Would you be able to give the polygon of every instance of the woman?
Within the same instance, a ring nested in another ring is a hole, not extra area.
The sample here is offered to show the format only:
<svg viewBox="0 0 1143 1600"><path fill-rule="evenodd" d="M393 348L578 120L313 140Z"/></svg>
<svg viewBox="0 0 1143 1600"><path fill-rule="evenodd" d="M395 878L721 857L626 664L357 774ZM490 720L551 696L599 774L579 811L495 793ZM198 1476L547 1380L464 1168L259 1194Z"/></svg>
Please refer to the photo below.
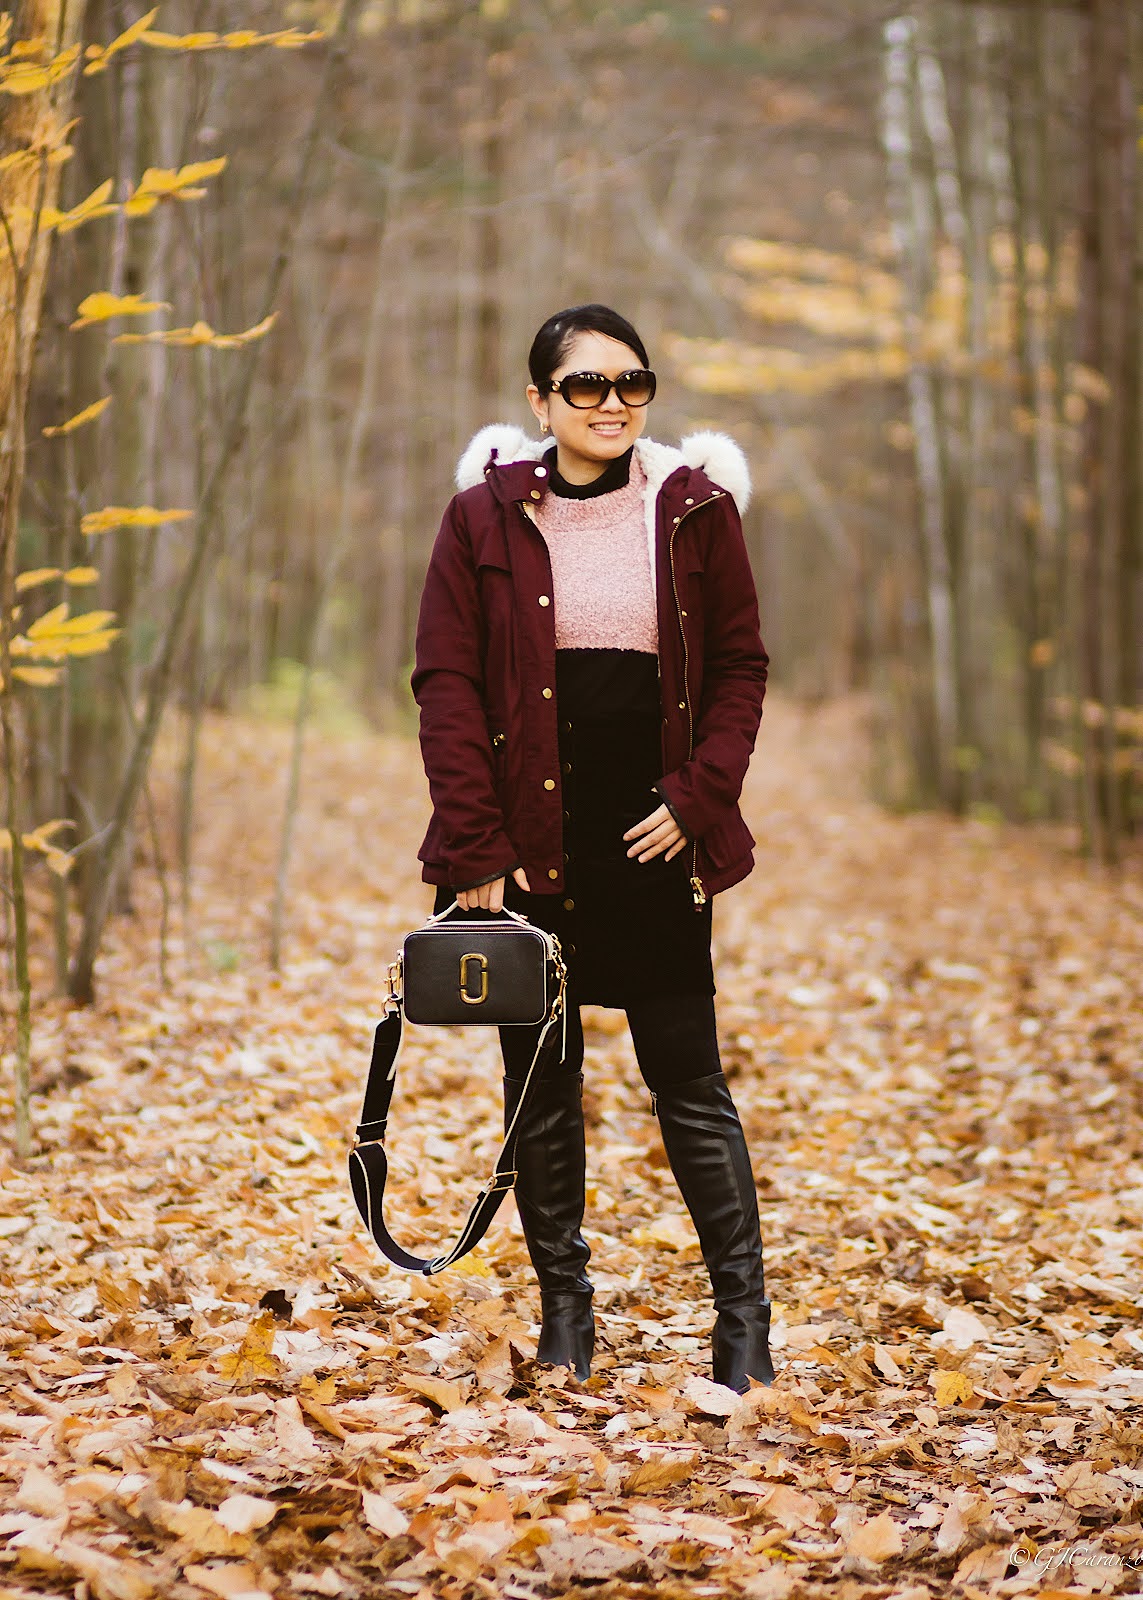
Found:
<svg viewBox="0 0 1143 1600"><path fill-rule="evenodd" d="M753 842L737 804L760 720L768 660L759 635L756 595L735 501L745 506L750 478L738 446L720 434L694 434L677 450L641 437L656 384L643 343L629 321L607 307L586 304L549 317L532 342L527 396L544 438L537 442L510 425L484 428L467 447L429 566L420 612L412 686L421 711L421 745L434 811L419 855L439 913L450 904L491 916L506 906L559 936L569 968L566 1054L546 1062L520 1134L515 1192L528 1250L542 1290L539 1359L589 1377L594 1338L587 1246L581 1234L585 1174L580 1003L624 1008L674 1176L696 1227L714 1293L713 1377L737 1391L773 1380L756 1195L744 1134L719 1062L710 946L712 897L751 871ZM536 1029L501 1028L506 1119L512 1116L536 1042Z"/></svg>

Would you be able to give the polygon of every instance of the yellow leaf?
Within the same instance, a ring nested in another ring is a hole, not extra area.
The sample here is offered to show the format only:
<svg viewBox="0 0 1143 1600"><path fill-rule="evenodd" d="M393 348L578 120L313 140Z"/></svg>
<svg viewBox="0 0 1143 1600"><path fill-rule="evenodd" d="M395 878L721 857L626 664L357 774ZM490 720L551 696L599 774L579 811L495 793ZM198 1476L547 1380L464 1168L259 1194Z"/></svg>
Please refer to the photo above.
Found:
<svg viewBox="0 0 1143 1600"><path fill-rule="evenodd" d="M103 629L114 620L114 612L106 610L93 610L57 624L53 631L69 636L85 635Z"/></svg>
<svg viewBox="0 0 1143 1600"><path fill-rule="evenodd" d="M23 842L27 848L40 850L49 848L53 835L66 828L73 827L75 823L69 818L56 818L39 825L33 830L23 835Z"/></svg>
<svg viewBox="0 0 1143 1600"><path fill-rule="evenodd" d="M61 668L52 666L14 666L12 670L12 677L33 686L51 686L58 683L62 675Z"/></svg>
<svg viewBox="0 0 1143 1600"><path fill-rule="evenodd" d="M141 39L147 32L158 13L157 7L138 19L106 46L90 45L86 52L88 64L84 69L84 75L90 75L103 71L111 57Z"/></svg>
<svg viewBox="0 0 1143 1600"><path fill-rule="evenodd" d="M222 1356L220 1365L221 1377L238 1385L252 1385L264 1378L277 1376L281 1370L279 1362L271 1353L275 1330L275 1321L272 1313L267 1312L258 1317L248 1328L239 1348Z"/></svg>
<svg viewBox="0 0 1143 1600"><path fill-rule="evenodd" d="M112 179L107 179L82 201L66 213L59 214L55 225L60 233L70 232L92 218L113 214L117 209L116 205L106 203L112 191L113 183Z"/></svg>
<svg viewBox="0 0 1143 1600"><path fill-rule="evenodd" d="M238 348L263 336L272 326L278 313L273 313L253 327L235 335L218 334L205 321L200 321L189 327L152 331L145 334L119 334L113 339L113 343L159 343L170 346L189 347L208 347L220 349Z"/></svg>
<svg viewBox="0 0 1143 1600"><path fill-rule="evenodd" d="M209 31L180 35L149 29L143 36L143 42L151 47L181 51L188 51L216 47L219 42L218 33Z"/></svg>
<svg viewBox="0 0 1143 1600"><path fill-rule="evenodd" d="M933 1384L937 1406L949 1406L972 1399L974 1391L971 1379L964 1373L953 1370L938 1370L933 1376Z"/></svg>
<svg viewBox="0 0 1143 1600"><path fill-rule="evenodd" d="M228 157L224 155L216 158L184 165L177 170L176 179L180 186L198 183L221 173L227 165Z"/></svg>
<svg viewBox="0 0 1143 1600"><path fill-rule="evenodd" d="M0 64L0 92L16 96L39 92L50 87L66 75L78 59L80 48L76 44L45 63L23 61Z"/></svg>
<svg viewBox="0 0 1143 1600"><path fill-rule="evenodd" d="M224 156L212 160L189 164L177 169L147 168L126 205L133 214L152 209L158 198L173 196L182 199L199 198L205 191L194 186L219 173L225 168L228 158Z"/></svg>
<svg viewBox="0 0 1143 1600"><path fill-rule="evenodd" d="M70 433L89 421L93 420L104 412L112 403L112 396L105 396L86 407L62 424L45 427L42 432L46 438Z"/></svg>
<svg viewBox="0 0 1143 1600"><path fill-rule="evenodd" d="M87 514L81 519L81 531L88 535L104 532L117 527L156 527L169 522L187 520L195 514L189 509L158 509L147 506L134 508L110 506Z"/></svg>
<svg viewBox="0 0 1143 1600"><path fill-rule="evenodd" d="M0 852L7 852L11 850L12 844L12 838L10 830L5 827L0 829Z"/></svg>
<svg viewBox="0 0 1143 1600"><path fill-rule="evenodd" d="M264 336L275 323L277 312L271 314L258 324L238 334L232 335L216 335L211 342L215 348L224 349L237 348Z"/></svg>
<svg viewBox="0 0 1143 1600"><path fill-rule="evenodd" d="M57 649L57 659L65 657L83 657L106 651L121 631L120 629L109 629L84 635L62 637L59 641Z"/></svg>
<svg viewBox="0 0 1143 1600"><path fill-rule="evenodd" d="M67 570L62 575L65 583L71 586L88 586L98 581L99 574L98 569L90 566L79 566Z"/></svg>
<svg viewBox="0 0 1143 1600"><path fill-rule="evenodd" d="M30 569L17 574L15 581L15 593L22 593L43 583L61 576L61 568L53 568Z"/></svg>
<svg viewBox="0 0 1143 1600"><path fill-rule="evenodd" d="M50 846L44 853L47 866L50 871L57 876L64 877L70 872L74 864L74 857L69 853Z"/></svg>
<svg viewBox="0 0 1143 1600"><path fill-rule="evenodd" d="M68 602L62 602L34 622L28 629L28 637L37 638L57 630L67 619L70 613Z"/></svg>
<svg viewBox="0 0 1143 1600"><path fill-rule="evenodd" d="M70 326L73 331L120 315L143 315L159 310L169 309L169 303L146 301L143 296L136 294L117 296L105 290L87 296L78 306L79 316Z"/></svg>

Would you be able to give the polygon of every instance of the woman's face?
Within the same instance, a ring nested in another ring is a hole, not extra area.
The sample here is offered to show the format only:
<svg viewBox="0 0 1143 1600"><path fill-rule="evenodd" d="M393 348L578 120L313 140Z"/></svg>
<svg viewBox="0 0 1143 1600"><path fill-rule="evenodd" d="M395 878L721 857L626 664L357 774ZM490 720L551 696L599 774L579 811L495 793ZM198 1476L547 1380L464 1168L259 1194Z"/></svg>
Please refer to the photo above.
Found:
<svg viewBox="0 0 1143 1600"><path fill-rule="evenodd" d="M548 423L559 450L560 471L566 475L569 468L585 475L585 482L598 475L613 460L624 454L644 430L647 406L626 407L613 388L599 406L584 410L570 406L558 392L541 395L536 385L529 385L527 392L531 408L539 421ZM643 364L635 352L624 343L594 331L577 332L565 356L551 375L554 381L572 373L591 371L612 379Z"/></svg>

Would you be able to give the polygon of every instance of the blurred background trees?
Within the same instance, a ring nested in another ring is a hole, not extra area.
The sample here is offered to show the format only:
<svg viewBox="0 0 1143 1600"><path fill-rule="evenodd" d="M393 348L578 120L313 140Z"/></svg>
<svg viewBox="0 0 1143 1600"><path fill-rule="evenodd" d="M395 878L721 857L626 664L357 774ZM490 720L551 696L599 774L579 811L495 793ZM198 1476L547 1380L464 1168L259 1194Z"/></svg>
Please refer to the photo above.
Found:
<svg viewBox="0 0 1143 1600"><path fill-rule="evenodd" d="M407 681L420 582L461 448L484 421L527 421L525 357L535 327L556 307L591 298L614 303L639 325L662 379L649 433L669 441L701 425L730 430L749 452L759 490L747 521L775 682L810 700L848 693L874 729L872 772L853 776L884 802L1070 823L1091 853L1113 861L1138 827L1143 796L1143 539L1140 528L1138 128L1143 12L1135 0L804 0L715 5L579 0L366 0L352 13L344 59L328 85L338 14L320 0L169 0L142 41L77 83L75 155L63 170L60 206L76 205L109 175L121 203L146 172L226 159L194 206L169 193L132 221L121 211L57 241L50 267L32 396L19 565L73 568L91 558L83 517L104 506L196 508L195 518L103 533L99 582L72 599L115 612L122 634L107 656L18 701L35 815L74 817L79 855L57 919L61 972L79 936L90 976L100 897L126 908L134 852L151 856L142 768L110 881L95 865L117 810L160 669L170 673L184 782L171 862L190 911L197 727L205 710L296 708L316 695L393 732L412 727ZM91 291L138 294L170 308L67 331ZM85 40L105 42L145 15L137 0L86 0ZM225 49L219 33L292 27L327 37L290 50ZM113 404L85 429L48 439L41 432L108 394ZM272 304L279 315L264 338L228 350L227 338L257 328ZM181 328L183 339L115 340ZM168 629L181 594L186 626Z"/></svg>

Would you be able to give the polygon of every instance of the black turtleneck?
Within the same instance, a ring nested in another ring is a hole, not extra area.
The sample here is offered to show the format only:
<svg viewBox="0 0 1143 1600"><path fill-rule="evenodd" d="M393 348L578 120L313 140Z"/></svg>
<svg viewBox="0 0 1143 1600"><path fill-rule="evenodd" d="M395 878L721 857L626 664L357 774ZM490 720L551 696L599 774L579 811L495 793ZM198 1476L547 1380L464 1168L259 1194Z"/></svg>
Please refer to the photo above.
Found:
<svg viewBox="0 0 1143 1600"><path fill-rule="evenodd" d="M553 492L561 497L573 499L585 499L608 493L628 485L633 446L629 447L623 455L611 462L597 478L586 484L572 484L560 474L557 467L557 449L554 445L544 454L543 461L549 472L549 483Z"/></svg>

